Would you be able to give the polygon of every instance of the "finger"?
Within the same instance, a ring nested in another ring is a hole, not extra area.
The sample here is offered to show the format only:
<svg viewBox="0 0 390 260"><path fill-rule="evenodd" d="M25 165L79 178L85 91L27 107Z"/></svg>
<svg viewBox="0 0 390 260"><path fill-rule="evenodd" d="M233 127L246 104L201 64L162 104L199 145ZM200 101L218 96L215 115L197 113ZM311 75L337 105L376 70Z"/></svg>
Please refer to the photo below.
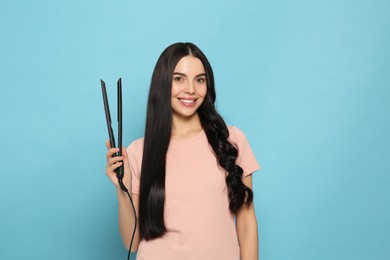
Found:
<svg viewBox="0 0 390 260"><path fill-rule="evenodd" d="M123 161L125 165L125 167L128 167L129 165L128 155L126 151L125 147L123 147L122 150Z"/></svg>
<svg viewBox="0 0 390 260"><path fill-rule="evenodd" d="M112 157L114 157L112 156L120 150L117 148L111 148L107 151L106 156L107 161Z"/></svg>
<svg viewBox="0 0 390 260"><path fill-rule="evenodd" d="M128 154L127 156L126 148L124 147L122 147L122 155L126 161L128 158Z"/></svg>
<svg viewBox="0 0 390 260"><path fill-rule="evenodd" d="M115 171L114 170L121 166L123 164L121 160L120 162L117 162L111 165L107 168L107 173L111 173Z"/></svg>
<svg viewBox="0 0 390 260"><path fill-rule="evenodd" d="M115 156L117 157L112 157L109 159L107 164L110 165L114 164L115 163L123 160L123 156Z"/></svg>
<svg viewBox="0 0 390 260"><path fill-rule="evenodd" d="M111 148L109 140L106 140L106 145L107 149L110 149Z"/></svg>

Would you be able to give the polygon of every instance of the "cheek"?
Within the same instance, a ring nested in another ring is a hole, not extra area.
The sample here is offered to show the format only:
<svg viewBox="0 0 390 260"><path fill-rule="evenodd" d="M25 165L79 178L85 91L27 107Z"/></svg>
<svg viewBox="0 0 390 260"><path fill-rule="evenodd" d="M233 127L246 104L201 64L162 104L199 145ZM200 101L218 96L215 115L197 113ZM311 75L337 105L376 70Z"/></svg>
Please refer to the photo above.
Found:
<svg viewBox="0 0 390 260"><path fill-rule="evenodd" d="M171 93L172 97L176 96L180 91L180 87L174 84L173 83Z"/></svg>
<svg viewBox="0 0 390 260"><path fill-rule="evenodd" d="M207 95L207 86L203 86L200 90L199 94L204 97Z"/></svg>

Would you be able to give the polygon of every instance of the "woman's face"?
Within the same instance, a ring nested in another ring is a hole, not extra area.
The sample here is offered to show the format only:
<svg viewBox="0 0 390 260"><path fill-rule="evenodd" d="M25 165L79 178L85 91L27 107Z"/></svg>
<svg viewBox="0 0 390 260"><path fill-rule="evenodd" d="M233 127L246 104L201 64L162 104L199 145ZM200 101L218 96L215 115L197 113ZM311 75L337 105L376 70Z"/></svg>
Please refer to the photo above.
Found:
<svg viewBox="0 0 390 260"><path fill-rule="evenodd" d="M173 113L173 116L183 118L189 118L195 115L197 110L203 102L207 92L206 73L203 64L198 58L188 55L181 59L176 66L173 73L172 86L172 97L171 101Z"/></svg>

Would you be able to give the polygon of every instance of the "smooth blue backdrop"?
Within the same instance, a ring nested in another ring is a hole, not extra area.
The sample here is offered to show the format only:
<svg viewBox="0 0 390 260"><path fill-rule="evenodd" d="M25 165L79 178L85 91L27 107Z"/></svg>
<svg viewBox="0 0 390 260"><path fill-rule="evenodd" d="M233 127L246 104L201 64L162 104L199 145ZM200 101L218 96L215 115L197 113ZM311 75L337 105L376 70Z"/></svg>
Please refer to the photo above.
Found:
<svg viewBox="0 0 390 260"><path fill-rule="evenodd" d="M109 88L110 102L115 102L115 83L119 76L123 78L125 130L124 143L129 143L143 134L147 93L152 70L161 51L170 44L179 41L193 41L205 52L214 68L218 93L217 107L228 123L240 127L246 134L263 169L254 175L255 203L259 225L261 259L268 260L390 259L389 146L390 76L390 2L385 0L271 1L239 0L157 1L69 1L47 0L25 1L1 0L0 5L0 116L1 120L0 243L0 259L125 259L127 253L121 243L117 225L116 191L105 175L105 140L107 136L99 80L103 77Z"/></svg>

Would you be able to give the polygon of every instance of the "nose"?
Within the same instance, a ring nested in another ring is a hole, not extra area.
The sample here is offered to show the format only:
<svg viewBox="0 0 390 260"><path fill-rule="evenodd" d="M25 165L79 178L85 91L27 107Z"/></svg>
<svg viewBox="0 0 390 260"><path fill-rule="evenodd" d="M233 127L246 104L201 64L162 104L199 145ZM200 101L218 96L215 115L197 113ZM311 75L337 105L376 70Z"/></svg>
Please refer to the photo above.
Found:
<svg viewBox="0 0 390 260"><path fill-rule="evenodd" d="M193 83L191 82L187 83L189 84L186 84L185 90L184 88L185 93L192 94L196 93L195 92L195 87Z"/></svg>

